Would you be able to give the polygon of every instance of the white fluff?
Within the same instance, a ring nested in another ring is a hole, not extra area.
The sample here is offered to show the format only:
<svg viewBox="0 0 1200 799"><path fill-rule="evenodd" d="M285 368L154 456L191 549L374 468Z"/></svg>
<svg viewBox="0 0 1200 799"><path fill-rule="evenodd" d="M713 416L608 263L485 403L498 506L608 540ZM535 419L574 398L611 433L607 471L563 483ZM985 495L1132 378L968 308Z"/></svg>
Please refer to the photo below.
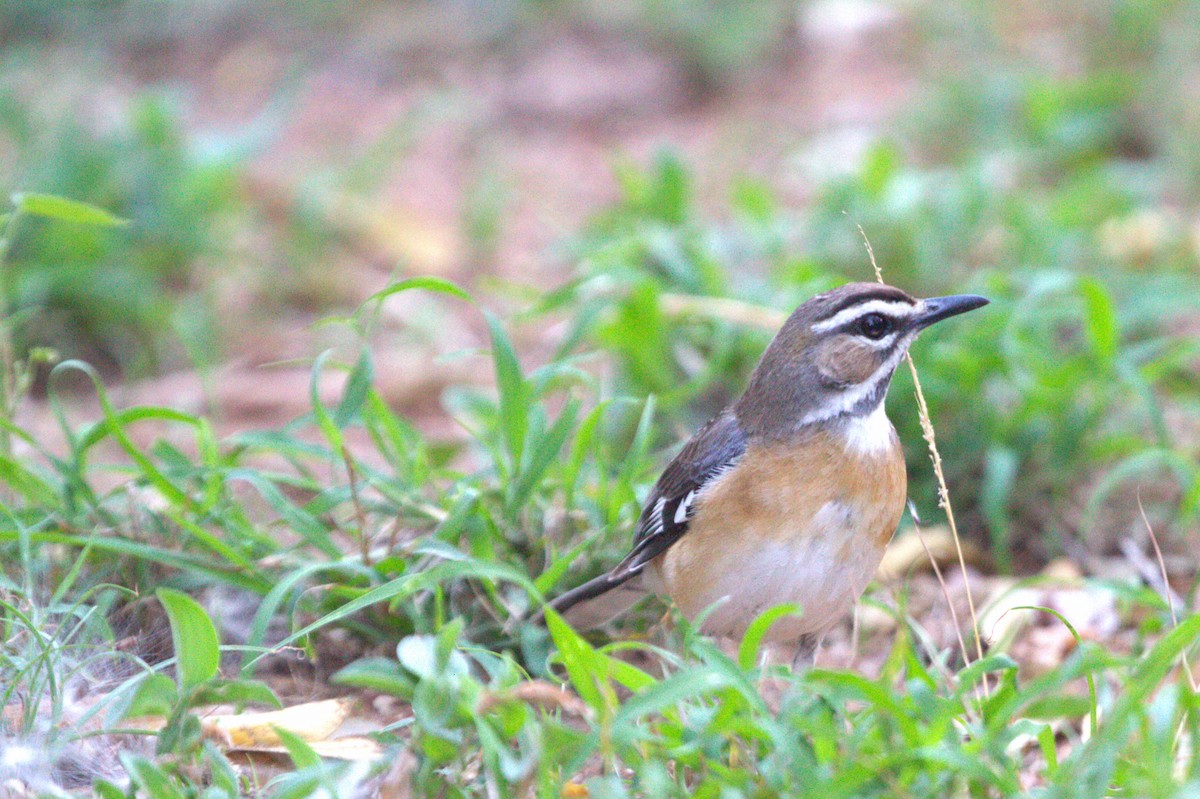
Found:
<svg viewBox="0 0 1200 799"><path fill-rule="evenodd" d="M892 444L893 427L885 411L883 401L870 413L863 416L853 417L846 423L846 450L861 455L875 455L888 451Z"/></svg>

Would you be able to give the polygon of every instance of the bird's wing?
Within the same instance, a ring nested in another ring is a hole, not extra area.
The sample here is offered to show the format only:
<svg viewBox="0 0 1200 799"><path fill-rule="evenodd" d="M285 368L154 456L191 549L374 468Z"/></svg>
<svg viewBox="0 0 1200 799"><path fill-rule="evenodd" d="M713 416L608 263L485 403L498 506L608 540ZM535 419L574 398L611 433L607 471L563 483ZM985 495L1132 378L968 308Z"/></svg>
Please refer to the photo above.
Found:
<svg viewBox="0 0 1200 799"><path fill-rule="evenodd" d="M707 486L734 466L746 451L746 440L735 415L729 410L707 422L685 446L665 470L646 501L635 533L633 550L608 574L611 581L620 582L640 572L645 566L679 539L687 530L695 510L695 502Z"/></svg>

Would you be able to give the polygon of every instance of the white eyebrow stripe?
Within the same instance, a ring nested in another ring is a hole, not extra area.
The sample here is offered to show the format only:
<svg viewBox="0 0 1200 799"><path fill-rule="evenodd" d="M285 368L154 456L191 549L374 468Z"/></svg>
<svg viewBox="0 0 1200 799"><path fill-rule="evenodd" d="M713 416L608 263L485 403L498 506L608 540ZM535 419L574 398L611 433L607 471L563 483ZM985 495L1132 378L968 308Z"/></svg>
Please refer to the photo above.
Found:
<svg viewBox="0 0 1200 799"><path fill-rule="evenodd" d="M904 301L894 300L881 300L877 299L860 304L853 305L840 311L831 318L817 323L812 326L811 331L821 333L839 327L853 319L857 318L868 313L877 312L886 314L895 318L905 318L914 314L917 310L917 306Z"/></svg>

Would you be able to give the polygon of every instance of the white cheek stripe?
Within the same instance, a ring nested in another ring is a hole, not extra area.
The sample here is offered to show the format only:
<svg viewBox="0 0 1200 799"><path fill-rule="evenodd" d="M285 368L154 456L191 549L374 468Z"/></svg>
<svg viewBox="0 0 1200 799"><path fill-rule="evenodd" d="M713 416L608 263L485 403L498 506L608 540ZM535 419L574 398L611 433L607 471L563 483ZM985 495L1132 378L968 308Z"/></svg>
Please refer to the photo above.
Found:
<svg viewBox="0 0 1200 799"><path fill-rule="evenodd" d="M915 333L909 333L899 344L888 359L866 380L851 388L836 394L829 403L809 413L800 420L797 427L828 419L848 412L875 390L880 381L887 378L907 351Z"/></svg>
<svg viewBox="0 0 1200 799"><path fill-rule="evenodd" d="M895 300L873 300L868 302L854 305L844 309L828 319L815 324L810 328L815 334L837 328L850 321L869 313L876 312L885 314L895 318L906 318L917 312L919 305L914 305L907 302Z"/></svg>

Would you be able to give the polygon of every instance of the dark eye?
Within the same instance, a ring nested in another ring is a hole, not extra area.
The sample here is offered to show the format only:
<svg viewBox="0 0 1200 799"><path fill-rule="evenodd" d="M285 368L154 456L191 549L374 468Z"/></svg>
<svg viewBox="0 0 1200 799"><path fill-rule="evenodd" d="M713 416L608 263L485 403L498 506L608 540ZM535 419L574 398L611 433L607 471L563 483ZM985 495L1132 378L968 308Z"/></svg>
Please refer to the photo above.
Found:
<svg viewBox="0 0 1200 799"><path fill-rule="evenodd" d="M873 340L879 340L892 330L892 323L889 318L879 313L869 313L862 317L855 326L855 332Z"/></svg>

